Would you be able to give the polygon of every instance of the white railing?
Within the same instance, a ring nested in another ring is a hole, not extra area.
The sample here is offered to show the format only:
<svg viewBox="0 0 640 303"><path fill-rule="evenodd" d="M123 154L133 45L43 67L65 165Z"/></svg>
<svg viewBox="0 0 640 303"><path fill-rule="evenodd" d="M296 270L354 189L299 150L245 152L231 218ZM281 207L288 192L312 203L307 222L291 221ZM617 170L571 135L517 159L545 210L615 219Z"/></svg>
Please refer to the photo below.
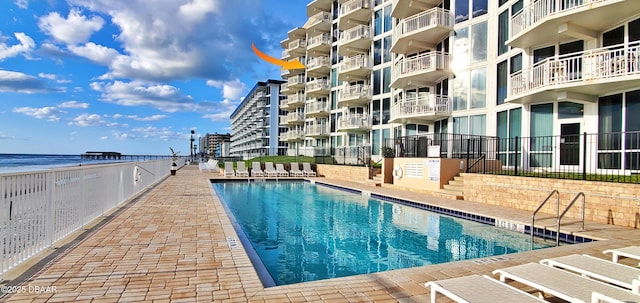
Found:
<svg viewBox="0 0 640 303"><path fill-rule="evenodd" d="M300 140L304 139L305 133L304 135L304 131L300 130L290 130L286 133L287 135L287 139L290 140Z"/></svg>
<svg viewBox="0 0 640 303"><path fill-rule="evenodd" d="M541 20L558 13L583 7L588 7L594 3L611 1L613 2L618 0L538 0L529 5L525 6L522 10L511 18L511 37L513 37L530 27L531 27Z"/></svg>
<svg viewBox="0 0 640 303"><path fill-rule="evenodd" d="M317 113L325 112L329 112L330 111L329 104L328 102L324 101L325 102L317 101L314 99L309 99L311 100L307 100L307 102L305 105L305 112L307 115Z"/></svg>
<svg viewBox="0 0 640 303"><path fill-rule="evenodd" d="M322 136L329 135L328 128L326 124L320 123L322 124L312 124L306 125L305 130L306 137L307 136Z"/></svg>
<svg viewBox="0 0 640 303"><path fill-rule="evenodd" d="M450 11L437 7L402 20L401 20L399 24L395 27L393 40L395 41L402 36L407 34L427 28L440 26L452 28L454 23L454 18Z"/></svg>
<svg viewBox="0 0 640 303"><path fill-rule="evenodd" d="M309 81L306 86L306 88L307 92L312 91L320 90L324 89L325 90L329 90L330 88L330 81L327 79L314 79L316 80Z"/></svg>
<svg viewBox="0 0 640 303"><path fill-rule="evenodd" d="M371 1L369 0L351 0L341 5L340 10L339 16L342 17L348 14L357 10L371 8Z"/></svg>
<svg viewBox="0 0 640 303"><path fill-rule="evenodd" d="M287 83L283 83L281 84L280 85L280 91L283 92L288 90L289 88L288 89L288 85Z"/></svg>
<svg viewBox="0 0 640 303"><path fill-rule="evenodd" d="M299 75L297 76L289 77L287 80L287 87L294 85L304 84L305 83L305 79L304 75Z"/></svg>
<svg viewBox="0 0 640 303"><path fill-rule="evenodd" d="M367 84L356 84L354 85L346 85L341 88L339 92L338 100L341 101L356 99L365 98L371 98L372 94L371 93L370 86Z"/></svg>
<svg viewBox="0 0 640 303"><path fill-rule="evenodd" d="M371 39L372 37L370 27L365 25L358 25L358 26L342 32L340 35L339 43L343 44L354 40L361 39Z"/></svg>
<svg viewBox="0 0 640 303"><path fill-rule="evenodd" d="M288 95L287 98L287 104L290 105L294 104L303 103L305 102L305 95L303 94L297 93L299 94Z"/></svg>
<svg viewBox="0 0 640 303"><path fill-rule="evenodd" d="M543 60L530 67L510 75L510 96L516 96L551 85L578 84L588 81L609 79L640 74L640 42L616 45L604 48L594 49Z"/></svg>
<svg viewBox="0 0 640 303"><path fill-rule="evenodd" d="M287 50L283 50L282 52L281 59L285 59L289 57L289 51Z"/></svg>
<svg viewBox="0 0 640 303"><path fill-rule="evenodd" d="M348 114L343 116L338 119L338 129L347 129L370 128L372 124L372 119L370 115L366 114Z"/></svg>
<svg viewBox="0 0 640 303"><path fill-rule="evenodd" d="M292 50L300 48L305 48L306 46L306 40L304 39L296 39L288 43L288 50Z"/></svg>
<svg viewBox="0 0 640 303"><path fill-rule="evenodd" d="M0 230L0 276L31 258L84 226L168 176L173 160L161 160L99 165L53 169L45 171L0 174ZM180 166L184 165L185 159L181 158L175 161Z"/></svg>
<svg viewBox="0 0 640 303"><path fill-rule="evenodd" d="M420 73L434 71L440 69L449 69L449 55L445 53L437 51L434 51L426 53L413 57L405 58L398 62L392 70L392 81L400 77L416 73Z"/></svg>
<svg viewBox="0 0 640 303"><path fill-rule="evenodd" d="M310 26L308 27L312 27L317 24L323 22L331 22L331 14L327 12L321 12L314 15L309 18L307 24Z"/></svg>
<svg viewBox="0 0 640 303"><path fill-rule="evenodd" d="M322 56L320 57L314 57L309 59L307 63L307 70L310 70L321 67L329 67L330 65L330 58L327 56Z"/></svg>
<svg viewBox="0 0 640 303"><path fill-rule="evenodd" d="M296 112L292 112L294 113L288 113L287 116L287 120L289 123L294 122L300 122L304 121L304 114Z"/></svg>
<svg viewBox="0 0 640 303"><path fill-rule="evenodd" d="M446 96L431 94L427 94L423 96L417 96L413 98L408 98L400 102L393 104L391 111L391 115L392 119L398 117L415 117L439 113L447 114L452 112L452 105L449 98Z"/></svg>
<svg viewBox="0 0 640 303"><path fill-rule="evenodd" d="M286 125L288 123L288 119L286 115L280 115L279 118L279 125Z"/></svg>
<svg viewBox="0 0 640 303"><path fill-rule="evenodd" d="M329 34L327 33L323 33L323 34L315 36L312 37L308 39L308 42L307 47L310 48L316 47L322 45L331 45L331 38Z"/></svg>
<svg viewBox="0 0 640 303"><path fill-rule="evenodd" d="M343 58L339 65L339 72L342 73L349 72L347 71L358 69L372 69L373 63L369 55L360 54L355 56Z"/></svg>

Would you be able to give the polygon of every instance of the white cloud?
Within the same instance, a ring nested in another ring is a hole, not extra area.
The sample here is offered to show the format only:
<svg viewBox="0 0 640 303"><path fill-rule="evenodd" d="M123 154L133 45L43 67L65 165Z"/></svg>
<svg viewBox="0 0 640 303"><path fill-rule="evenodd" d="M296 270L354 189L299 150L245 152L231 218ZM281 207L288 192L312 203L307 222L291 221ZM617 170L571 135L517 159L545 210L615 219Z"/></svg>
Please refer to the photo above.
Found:
<svg viewBox="0 0 640 303"><path fill-rule="evenodd" d="M130 119L137 121L149 122L154 121L158 121L166 118L168 116L166 115L155 115L144 117L140 117L137 115L130 115L114 114L112 117L115 119L127 118Z"/></svg>
<svg viewBox="0 0 640 303"><path fill-rule="evenodd" d="M68 80L60 79L58 75L52 74L40 73L37 75L41 78L42 78L54 81L57 83L69 83L72 81Z"/></svg>
<svg viewBox="0 0 640 303"><path fill-rule="evenodd" d="M78 46L74 45L69 45L69 50L73 53L79 56L84 57L99 64L108 65L112 62L117 61L116 59L122 56L116 50L90 42L83 45Z"/></svg>
<svg viewBox="0 0 640 303"><path fill-rule="evenodd" d="M12 112L20 113L40 119L46 119L52 122L59 121L60 119L59 115L66 113L55 107L44 107L40 108L28 107L21 107L19 108L14 108Z"/></svg>
<svg viewBox="0 0 640 303"><path fill-rule="evenodd" d="M120 81L116 81L112 83L104 83L94 82L90 84L93 90L103 93L101 97L103 101L117 104L125 106L149 106L166 112L189 111L193 111L207 105L204 103L197 104L190 95L185 95L176 87L168 85L148 84L136 81L127 83Z"/></svg>
<svg viewBox="0 0 640 303"><path fill-rule="evenodd" d="M223 98L227 99L236 100L240 100L247 86L237 78L231 81L222 81L208 80L207 85L222 89Z"/></svg>
<svg viewBox="0 0 640 303"><path fill-rule="evenodd" d="M83 103L76 101L67 101L58 105L58 107L63 108L81 109L85 109L89 107L89 104L87 103Z"/></svg>
<svg viewBox="0 0 640 303"><path fill-rule="evenodd" d="M85 113L80 115L73 119L74 120L68 124L72 125L79 126L81 127L98 126L103 126L107 125L107 123L100 115L94 114L89 114Z"/></svg>
<svg viewBox="0 0 640 303"><path fill-rule="evenodd" d="M28 7L28 0L14 0L14 4L20 8L25 9L29 8Z"/></svg>
<svg viewBox="0 0 640 303"><path fill-rule="evenodd" d="M55 39L64 43L72 45L88 41L92 34L100 30L104 24L104 20L98 16L93 16L89 18L81 14L83 13L76 9L72 9L69 13L66 19L55 12L49 13L48 15L41 17L38 24L40 29L44 32L50 35Z"/></svg>
<svg viewBox="0 0 640 303"><path fill-rule="evenodd" d="M35 47L35 43L33 39L29 36L21 32L17 32L19 33L14 33L15 38L18 40L19 44L8 46L5 42L0 43L0 62L8 58L14 57L19 55L23 55L28 57L31 52ZM0 41L3 40L9 40L5 37L0 37Z"/></svg>
<svg viewBox="0 0 640 303"><path fill-rule="evenodd" d="M35 93L54 92L59 92L64 89L48 88L44 81L35 77L19 72L0 70L0 92L14 92L31 94Z"/></svg>

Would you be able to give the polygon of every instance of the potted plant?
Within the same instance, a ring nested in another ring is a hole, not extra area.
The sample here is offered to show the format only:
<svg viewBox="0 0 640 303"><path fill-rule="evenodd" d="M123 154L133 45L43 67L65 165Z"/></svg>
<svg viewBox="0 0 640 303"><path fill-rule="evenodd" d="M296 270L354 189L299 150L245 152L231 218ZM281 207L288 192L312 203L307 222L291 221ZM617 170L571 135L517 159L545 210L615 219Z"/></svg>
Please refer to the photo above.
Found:
<svg viewBox="0 0 640 303"><path fill-rule="evenodd" d="M394 149L387 146L381 147L381 152L383 159L382 163L383 183L393 183L393 169L395 153Z"/></svg>
<svg viewBox="0 0 640 303"><path fill-rule="evenodd" d="M171 175L175 175L177 170L177 165L175 161L178 159L178 155L170 146L170 148L172 155L171 155L173 163L172 163L170 171Z"/></svg>

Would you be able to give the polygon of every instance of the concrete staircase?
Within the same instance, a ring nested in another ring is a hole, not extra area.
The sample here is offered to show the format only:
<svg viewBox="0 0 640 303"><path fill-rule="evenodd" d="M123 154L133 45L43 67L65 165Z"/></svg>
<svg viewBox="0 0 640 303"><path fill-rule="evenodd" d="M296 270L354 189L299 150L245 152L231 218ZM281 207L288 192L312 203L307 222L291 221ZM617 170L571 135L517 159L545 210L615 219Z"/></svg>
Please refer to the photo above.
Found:
<svg viewBox="0 0 640 303"><path fill-rule="evenodd" d="M381 187L383 182L383 178L382 174L377 174L373 176L373 179L367 180L367 185L378 187Z"/></svg>
<svg viewBox="0 0 640 303"><path fill-rule="evenodd" d="M464 198L463 191L464 193L464 181L462 176L455 176L453 180L449 181L449 183L443 186L445 187L434 193L434 195L446 198L458 200L463 200Z"/></svg>

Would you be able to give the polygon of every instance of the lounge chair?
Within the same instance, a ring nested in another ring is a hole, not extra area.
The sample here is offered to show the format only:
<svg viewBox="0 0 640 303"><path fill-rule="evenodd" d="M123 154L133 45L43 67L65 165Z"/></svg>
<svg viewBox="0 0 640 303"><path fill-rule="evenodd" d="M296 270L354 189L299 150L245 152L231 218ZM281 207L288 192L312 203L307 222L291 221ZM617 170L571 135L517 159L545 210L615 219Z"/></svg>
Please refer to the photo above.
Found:
<svg viewBox="0 0 640 303"><path fill-rule="evenodd" d="M245 162L244 161L240 161L235 163L237 164L236 175L238 177L249 177L249 172L245 166Z"/></svg>
<svg viewBox="0 0 640 303"><path fill-rule="evenodd" d="M264 172L261 168L261 166L260 162L252 162L252 166L251 175L254 177L263 177L265 176Z"/></svg>
<svg viewBox="0 0 640 303"><path fill-rule="evenodd" d="M560 268L580 274L587 277L629 289L634 293L640 294L640 281L638 280L640 275L640 270L632 267L612 262L598 258L586 255L581 255L573 254L573 255L541 260L540 263L549 266Z"/></svg>
<svg viewBox="0 0 640 303"><path fill-rule="evenodd" d="M278 177L278 173L274 167L272 162L266 162L265 164L265 168L264 173L265 173L267 177Z"/></svg>
<svg viewBox="0 0 640 303"><path fill-rule="evenodd" d="M311 169L311 167L310 163L306 162L304 162L303 165L303 170L304 176L311 177L315 177L317 176L316 172Z"/></svg>
<svg viewBox="0 0 640 303"><path fill-rule="evenodd" d="M621 257L627 258L631 258L636 260L640 260L640 246L630 246L621 248L613 249L609 249L602 252L605 254L611 253L612 255L612 261L617 263Z"/></svg>
<svg viewBox="0 0 640 303"><path fill-rule="evenodd" d="M289 172L285 170L283 164L279 163L277 164L276 165L276 170L278 177L288 177L290 176Z"/></svg>
<svg viewBox="0 0 640 303"><path fill-rule="evenodd" d="M294 162L292 163L291 164L291 168L289 172L292 177L304 177L304 172L299 169L299 167L298 163Z"/></svg>
<svg viewBox="0 0 640 303"><path fill-rule="evenodd" d="M640 296L629 291L594 280L582 277L573 273L537 263L528 263L522 265L496 270L492 273L500 275L500 280L504 282L511 280L530 286L543 292L569 302L591 302L593 292L597 292L605 297L612 298L626 302L640 302Z"/></svg>
<svg viewBox="0 0 640 303"><path fill-rule="evenodd" d="M487 276L471 275L462 277L427 282L425 286L431 288L431 303L435 303L437 299L437 294L439 293L457 302L491 303L498 302L546 302L518 289Z"/></svg>
<svg viewBox="0 0 640 303"><path fill-rule="evenodd" d="M224 176L226 177L231 176L235 176L235 172L233 168L233 163L231 162L225 162L224 167Z"/></svg>

